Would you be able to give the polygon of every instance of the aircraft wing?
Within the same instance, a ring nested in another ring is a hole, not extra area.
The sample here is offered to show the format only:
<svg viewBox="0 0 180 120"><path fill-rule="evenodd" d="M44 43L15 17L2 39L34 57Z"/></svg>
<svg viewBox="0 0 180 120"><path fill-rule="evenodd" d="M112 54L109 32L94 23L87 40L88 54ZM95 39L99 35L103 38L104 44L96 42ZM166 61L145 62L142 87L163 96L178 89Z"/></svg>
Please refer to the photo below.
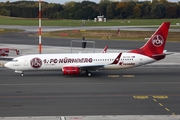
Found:
<svg viewBox="0 0 180 120"><path fill-rule="evenodd" d="M94 70L101 69L105 66L104 65L100 65L90 64L82 64L78 65L66 65L62 67L77 67L82 70L86 70L86 69L90 70Z"/></svg>
<svg viewBox="0 0 180 120"><path fill-rule="evenodd" d="M81 66L77 66L82 70L87 70L85 69L92 70L101 69L105 66L103 65L79 65Z"/></svg>

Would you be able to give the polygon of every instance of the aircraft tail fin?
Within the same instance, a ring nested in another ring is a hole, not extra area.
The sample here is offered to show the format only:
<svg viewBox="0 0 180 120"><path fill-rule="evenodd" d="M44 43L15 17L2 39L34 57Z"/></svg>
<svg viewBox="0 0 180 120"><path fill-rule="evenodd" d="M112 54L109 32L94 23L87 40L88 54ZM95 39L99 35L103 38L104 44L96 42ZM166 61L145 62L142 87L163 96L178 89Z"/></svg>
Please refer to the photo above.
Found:
<svg viewBox="0 0 180 120"><path fill-rule="evenodd" d="M102 53L106 53L108 48L108 46L104 46L106 47L102 50Z"/></svg>
<svg viewBox="0 0 180 120"><path fill-rule="evenodd" d="M170 25L170 22L163 22L161 25L156 31L149 39L145 44L145 45L140 48L133 50L129 51L132 53L136 53L145 55L153 58L153 55L162 55L163 53L166 42L166 40L168 33Z"/></svg>

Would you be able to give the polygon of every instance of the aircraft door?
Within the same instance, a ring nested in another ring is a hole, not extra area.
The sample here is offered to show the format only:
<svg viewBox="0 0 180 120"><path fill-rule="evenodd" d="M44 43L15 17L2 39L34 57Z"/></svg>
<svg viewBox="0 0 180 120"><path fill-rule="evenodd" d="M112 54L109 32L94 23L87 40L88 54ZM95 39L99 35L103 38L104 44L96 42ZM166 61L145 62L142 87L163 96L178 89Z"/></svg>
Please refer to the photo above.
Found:
<svg viewBox="0 0 180 120"><path fill-rule="evenodd" d="M143 56L140 56L139 59L139 64L142 65L143 65Z"/></svg>
<svg viewBox="0 0 180 120"><path fill-rule="evenodd" d="M24 66L28 66L28 58L26 56L24 59Z"/></svg>

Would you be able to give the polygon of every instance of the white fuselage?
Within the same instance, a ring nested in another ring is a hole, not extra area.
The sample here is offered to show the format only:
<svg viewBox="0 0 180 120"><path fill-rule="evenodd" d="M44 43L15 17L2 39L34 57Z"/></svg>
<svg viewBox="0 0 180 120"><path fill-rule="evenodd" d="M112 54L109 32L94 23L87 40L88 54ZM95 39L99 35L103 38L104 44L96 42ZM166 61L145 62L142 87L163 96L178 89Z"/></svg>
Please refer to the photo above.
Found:
<svg viewBox="0 0 180 120"><path fill-rule="evenodd" d="M89 68L98 66L102 66L101 69L122 69L135 67L150 63L157 61L156 60L144 55L133 53L122 53L117 63L113 63L114 60L118 58L116 57L121 53L83 53L77 54L42 54L26 55L18 57L13 59L13 61L7 62L5 66L11 69L19 71L23 71L40 70L62 70L63 67L68 66L73 66L78 67L80 68L85 66L85 67Z"/></svg>

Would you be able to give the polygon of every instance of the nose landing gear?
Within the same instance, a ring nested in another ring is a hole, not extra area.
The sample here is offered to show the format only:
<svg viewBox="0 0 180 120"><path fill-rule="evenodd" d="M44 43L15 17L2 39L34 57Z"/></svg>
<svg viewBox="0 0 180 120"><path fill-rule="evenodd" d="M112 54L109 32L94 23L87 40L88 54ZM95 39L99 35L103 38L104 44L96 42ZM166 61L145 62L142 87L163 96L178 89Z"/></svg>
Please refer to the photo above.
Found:
<svg viewBox="0 0 180 120"><path fill-rule="evenodd" d="M24 73L21 73L20 76L23 77L24 75Z"/></svg>
<svg viewBox="0 0 180 120"><path fill-rule="evenodd" d="M20 73L20 76L23 77L24 76L24 72L22 71L17 71L16 69L15 73Z"/></svg>
<svg viewBox="0 0 180 120"><path fill-rule="evenodd" d="M92 73L91 72L87 70L86 73L87 76L90 77L92 76Z"/></svg>

